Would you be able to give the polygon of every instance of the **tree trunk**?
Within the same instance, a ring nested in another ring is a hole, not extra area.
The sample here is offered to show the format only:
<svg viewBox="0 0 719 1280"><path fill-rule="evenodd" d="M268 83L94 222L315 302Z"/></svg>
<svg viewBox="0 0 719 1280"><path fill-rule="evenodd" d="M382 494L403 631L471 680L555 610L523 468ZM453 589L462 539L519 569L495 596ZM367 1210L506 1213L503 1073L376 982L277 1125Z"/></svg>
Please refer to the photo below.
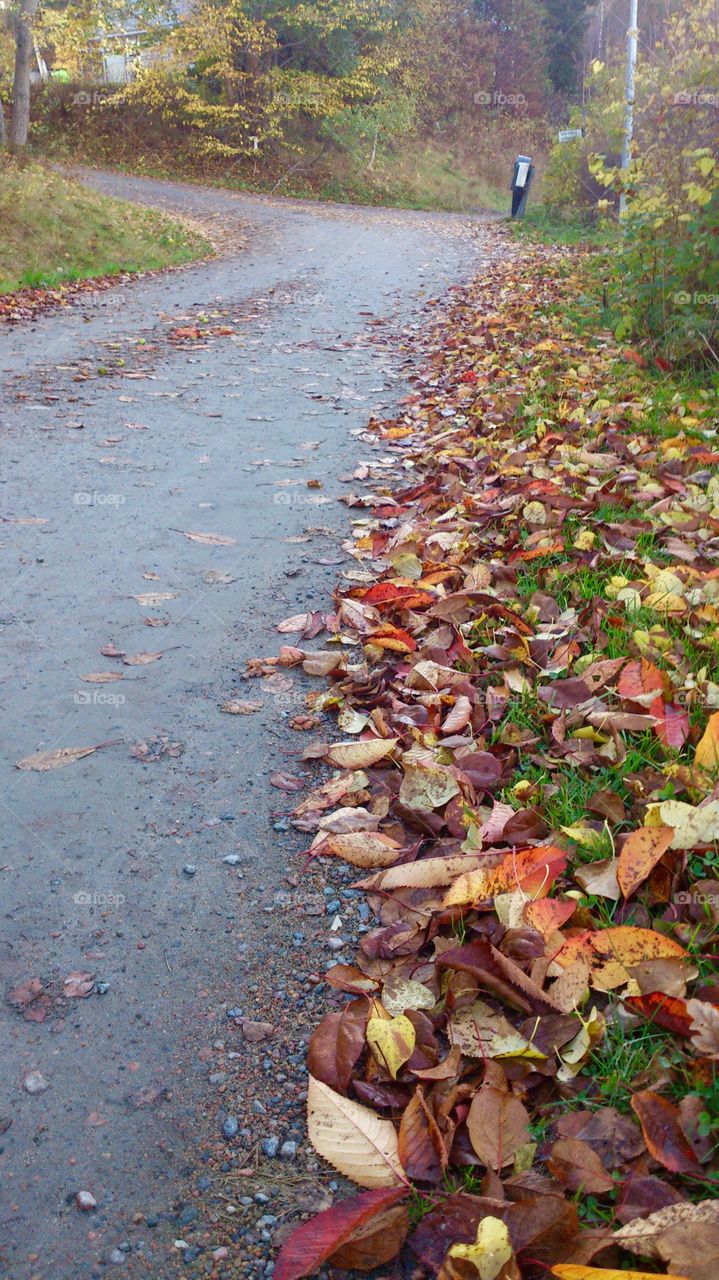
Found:
<svg viewBox="0 0 719 1280"><path fill-rule="evenodd" d="M30 61L33 50L32 31L32 21L38 10L38 0L22 0L16 35L16 52L13 91L13 105L10 140L13 149L21 149L26 147L30 114Z"/></svg>
<svg viewBox="0 0 719 1280"><path fill-rule="evenodd" d="M2 101L0 98L0 148L4 148L7 144L7 134Z"/></svg>

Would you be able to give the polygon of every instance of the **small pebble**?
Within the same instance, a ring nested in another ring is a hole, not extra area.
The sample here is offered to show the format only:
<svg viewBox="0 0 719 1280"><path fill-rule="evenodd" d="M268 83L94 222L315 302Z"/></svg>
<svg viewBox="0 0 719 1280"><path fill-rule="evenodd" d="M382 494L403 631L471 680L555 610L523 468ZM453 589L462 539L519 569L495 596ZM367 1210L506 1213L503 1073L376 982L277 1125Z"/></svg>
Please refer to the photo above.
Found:
<svg viewBox="0 0 719 1280"><path fill-rule="evenodd" d="M185 864L183 867L183 872L187 877L192 877L196 874L197 868L194 864Z"/></svg>
<svg viewBox="0 0 719 1280"><path fill-rule="evenodd" d="M32 1095L42 1092L49 1087L49 1083L39 1071L34 1070L28 1073L23 1080L23 1086L26 1092Z"/></svg>
<svg viewBox="0 0 719 1280"><path fill-rule="evenodd" d="M97 1206L97 1200L89 1191L83 1190L79 1190L75 1197L77 1208L82 1211L93 1211Z"/></svg>
<svg viewBox="0 0 719 1280"><path fill-rule="evenodd" d="M237 1136L239 1129L239 1124L237 1120L234 1116L227 1116L223 1122L222 1127L222 1132L225 1137L229 1139L233 1139Z"/></svg>
<svg viewBox="0 0 719 1280"><path fill-rule="evenodd" d="M326 945L331 951L338 952L343 949L346 944L343 939L336 937L330 937L327 941Z"/></svg>
<svg viewBox="0 0 719 1280"><path fill-rule="evenodd" d="M295 1160L297 1153L298 1145L295 1141L287 1140L282 1145L279 1153L282 1160Z"/></svg>
<svg viewBox="0 0 719 1280"><path fill-rule="evenodd" d="M233 867L239 866L242 860L241 856L235 853L231 853L222 858L223 863Z"/></svg>
<svg viewBox="0 0 719 1280"><path fill-rule="evenodd" d="M270 1159L274 1159L277 1155L279 1147L279 1139L276 1137L272 1137L261 1140L261 1148L263 1155Z"/></svg>
<svg viewBox="0 0 719 1280"><path fill-rule="evenodd" d="M117 1247L110 1252L108 1260L111 1264L118 1265L123 1265L126 1261L126 1256L124 1252Z"/></svg>

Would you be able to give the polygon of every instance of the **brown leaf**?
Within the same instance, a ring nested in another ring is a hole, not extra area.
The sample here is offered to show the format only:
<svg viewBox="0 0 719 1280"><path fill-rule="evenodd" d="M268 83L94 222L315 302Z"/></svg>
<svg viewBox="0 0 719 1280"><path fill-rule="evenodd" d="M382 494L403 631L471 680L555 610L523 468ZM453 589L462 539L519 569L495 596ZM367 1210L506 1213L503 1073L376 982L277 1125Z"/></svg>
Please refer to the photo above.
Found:
<svg viewBox="0 0 719 1280"><path fill-rule="evenodd" d="M89 972L77 971L73 971L63 980L63 994L66 999L75 998L85 998L90 995L94 988L95 982L95 975Z"/></svg>
<svg viewBox="0 0 719 1280"><path fill-rule="evenodd" d="M567 1138L556 1141L546 1159L547 1166L555 1178L572 1191L594 1194L602 1194L614 1189L614 1181L607 1173L598 1154L587 1143L575 1138Z"/></svg>
<svg viewBox="0 0 719 1280"><path fill-rule="evenodd" d="M310 1074L337 1092L346 1095L349 1089L353 1071L365 1047L365 1035L369 1012L368 1003L364 1000L350 1002L343 1010L327 1014L311 1037L308 1048L307 1066Z"/></svg>
<svg viewBox="0 0 719 1280"><path fill-rule="evenodd" d="M259 701L248 701L230 700L220 704L220 710L228 714L237 715L249 715L263 710L263 703Z"/></svg>
<svg viewBox="0 0 719 1280"><path fill-rule="evenodd" d="M124 679L124 673L115 671L113 672L97 672L81 675L80 679L86 682L95 683L106 683L118 681Z"/></svg>
<svg viewBox="0 0 719 1280"><path fill-rule="evenodd" d="M631 1105L640 1122L647 1147L652 1157L673 1173L697 1173L700 1168L698 1158L682 1131L678 1109L666 1099L650 1089L634 1095L631 1100Z"/></svg>
<svg viewBox="0 0 719 1280"><path fill-rule="evenodd" d="M158 660L163 656L162 652L141 652L133 655L124 655L122 659L124 664L134 666L151 664Z"/></svg>
<svg viewBox="0 0 719 1280"><path fill-rule="evenodd" d="M287 793L300 791L305 789L306 784L303 779L289 774L277 771L271 774L269 779L270 785Z"/></svg>
<svg viewBox="0 0 719 1280"><path fill-rule="evenodd" d="M213 533L208 533L193 531L178 530L187 538L192 541L205 545L216 546L228 546L236 544L237 539L224 535Z"/></svg>
<svg viewBox="0 0 719 1280"><path fill-rule="evenodd" d="M402 1116L399 1133L399 1156L406 1174L413 1180L422 1182L439 1183L448 1164L448 1155L439 1128L419 1086Z"/></svg>
<svg viewBox="0 0 719 1280"><path fill-rule="evenodd" d="M16 763L16 768L24 770L41 771L47 771L65 767L98 750L98 746L76 748L66 747L52 750L45 750L26 757Z"/></svg>
<svg viewBox="0 0 719 1280"><path fill-rule="evenodd" d="M521 1101L509 1091L503 1071L496 1064L489 1062L486 1069L485 1081L472 1101L467 1118L467 1128L473 1149L484 1165L497 1171L513 1161L518 1149L530 1142L529 1115Z"/></svg>

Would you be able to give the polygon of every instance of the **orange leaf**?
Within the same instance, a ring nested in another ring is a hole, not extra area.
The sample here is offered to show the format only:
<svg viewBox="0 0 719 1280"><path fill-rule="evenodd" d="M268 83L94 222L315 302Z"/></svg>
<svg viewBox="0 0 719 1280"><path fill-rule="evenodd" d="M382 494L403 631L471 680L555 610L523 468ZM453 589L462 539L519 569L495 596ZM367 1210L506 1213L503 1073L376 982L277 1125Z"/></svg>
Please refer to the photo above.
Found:
<svg viewBox="0 0 719 1280"><path fill-rule="evenodd" d="M633 1270L597 1268L578 1264L560 1264L551 1268L551 1274L561 1280L657 1280L656 1273L641 1272ZM664 1275L663 1280L688 1280L687 1276Z"/></svg>
<svg viewBox="0 0 719 1280"><path fill-rule="evenodd" d="M642 828L630 833L623 846L619 856L617 868L617 880L625 898L629 897L648 877L672 842L674 834L672 828L662 825L656 827Z"/></svg>

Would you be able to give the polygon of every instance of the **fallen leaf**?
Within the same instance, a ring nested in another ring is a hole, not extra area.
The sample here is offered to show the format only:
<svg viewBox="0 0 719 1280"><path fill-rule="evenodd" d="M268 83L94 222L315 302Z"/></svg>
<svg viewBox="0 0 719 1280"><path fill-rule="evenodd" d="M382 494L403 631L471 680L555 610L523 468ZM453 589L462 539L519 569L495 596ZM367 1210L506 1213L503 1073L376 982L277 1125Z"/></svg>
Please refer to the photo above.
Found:
<svg viewBox="0 0 719 1280"><path fill-rule="evenodd" d="M274 1275L279 1280L299 1280L314 1273L344 1245L353 1240L361 1229L378 1221L380 1214L403 1199L407 1193L403 1186L370 1190L340 1202L297 1227L283 1246L275 1262ZM400 1240L387 1258L377 1258L377 1266L393 1257L399 1246Z"/></svg>
<svg viewBox="0 0 719 1280"><path fill-rule="evenodd" d="M393 751L397 744L397 738L385 739L376 738L372 739L337 743L327 752L327 762L343 769L361 769L370 767L386 757Z"/></svg>
<svg viewBox="0 0 719 1280"><path fill-rule="evenodd" d="M655 826L636 830L630 833L623 845L618 859L617 878L621 891L625 898L629 897L650 874L674 839L674 831L671 827Z"/></svg>
<svg viewBox="0 0 719 1280"><path fill-rule="evenodd" d="M484 1082L472 1101L467 1118L467 1127L472 1147L483 1164L496 1171L513 1162L517 1151L529 1142L530 1137L528 1112L518 1097L510 1092L502 1068L488 1062Z"/></svg>
<svg viewBox="0 0 719 1280"><path fill-rule="evenodd" d="M678 1109L666 1099L651 1090L645 1090L632 1096L631 1105L640 1122L647 1147L653 1158L673 1173L698 1173L700 1166L696 1154L683 1133Z"/></svg>
<svg viewBox="0 0 719 1280"><path fill-rule="evenodd" d="M47 771L65 767L90 754L99 749L100 744L96 746L76 748L67 747L50 750L45 750L26 757L16 763L16 768L24 770L41 771Z"/></svg>
<svg viewBox="0 0 719 1280"><path fill-rule="evenodd" d="M399 1158L397 1133L391 1122L379 1118L372 1110L340 1095L312 1077L308 1079L308 1136L317 1153L342 1174L364 1187L394 1186L406 1182Z"/></svg>
<svg viewBox="0 0 719 1280"><path fill-rule="evenodd" d="M411 1057L415 1047L416 1033L412 1023L403 1013L387 1019L373 1015L368 1022L366 1034L367 1041L377 1062L389 1072L395 1080L401 1068Z"/></svg>
<svg viewBox="0 0 719 1280"><path fill-rule="evenodd" d="M221 534L192 531L178 530L187 538L192 541L205 545L216 546L228 546L236 544L237 539Z"/></svg>
<svg viewBox="0 0 719 1280"><path fill-rule="evenodd" d="M95 984L95 975L89 972L77 971L72 971L63 981L63 994L66 999L75 998L84 998L90 995L94 988Z"/></svg>

